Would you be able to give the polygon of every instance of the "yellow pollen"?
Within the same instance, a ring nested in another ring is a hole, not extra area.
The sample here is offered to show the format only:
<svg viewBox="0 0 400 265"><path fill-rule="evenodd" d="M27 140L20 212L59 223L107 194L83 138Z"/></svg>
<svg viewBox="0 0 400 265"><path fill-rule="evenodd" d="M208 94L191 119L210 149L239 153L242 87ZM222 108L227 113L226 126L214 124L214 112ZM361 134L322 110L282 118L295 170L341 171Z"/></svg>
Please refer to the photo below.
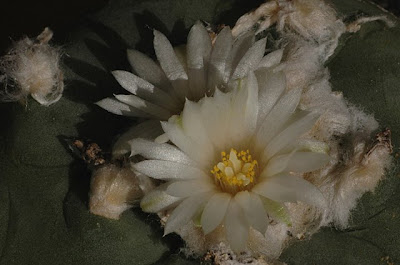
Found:
<svg viewBox="0 0 400 265"><path fill-rule="evenodd" d="M258 162L252 158L249 150L245 150L238 151L232 148L231 149L228 155L225 151L221 151L221 161L214 165L211 171L215 178L215 181L218 183L222 190L232 193L236 193L236 192L249 189L255 181L255 178Z"/></svg>

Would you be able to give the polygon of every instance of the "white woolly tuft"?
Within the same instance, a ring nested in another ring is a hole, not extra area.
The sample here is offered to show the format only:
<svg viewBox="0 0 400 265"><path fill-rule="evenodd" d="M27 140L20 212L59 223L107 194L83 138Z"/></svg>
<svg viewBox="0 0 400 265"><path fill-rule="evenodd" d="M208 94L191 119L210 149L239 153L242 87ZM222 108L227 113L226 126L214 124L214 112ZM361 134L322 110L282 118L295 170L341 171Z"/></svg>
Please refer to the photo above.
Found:
<svg viewBox="0 0 400 265"><path fill-rule="evenodd" d="M27 38L27 37L15 43L7 54L0 59L0 70L2 73L0 80L4 85L4 91L1 92L3 101L19 101L26 104L26 99L29 94L42 105L48 106L56 102L61 98L64 86L63 79L63 74L60 68L59 62L61 55L60 49L53 47L48 44L53 34L50 29L46 28L35 40Z"/></svg>

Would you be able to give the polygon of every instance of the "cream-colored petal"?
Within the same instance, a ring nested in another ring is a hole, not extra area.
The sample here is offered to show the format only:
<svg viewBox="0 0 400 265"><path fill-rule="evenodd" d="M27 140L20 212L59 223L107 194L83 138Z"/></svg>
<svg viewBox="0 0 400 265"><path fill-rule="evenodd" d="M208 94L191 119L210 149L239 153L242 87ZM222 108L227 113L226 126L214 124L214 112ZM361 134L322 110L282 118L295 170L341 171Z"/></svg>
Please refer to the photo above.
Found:
<svg viewBox="0 0 400 265"><path fill-rule="evenodd" d="M207 74L208 64L211 53L212 46L210 37L207 31L204 27L201 22L198 21L191 29L188 36L187 49L187 59L190 95L188 98L192 100L197 100L205 96L207 89Z"/></svg>
<svg viewBox="0 0 400 265"><path fill-rule="evenodd" d="M164 231L164 235L177 231L183 226L189 222L204 205L207 200L212 196L212 192L208 192L204 193L201 193L187 198L181 203L176 207L169 217L166 224Z"/></svg>
<svg viewBox="0 0 400 265"><path fill-rule="evenodd" d="M164 91L159 89L147 81L142 79L131 73L126 71L117 70L112 72L115 78L121 86L129 92L143 99L165 108L172 111L175 111L177 106L178 102L167 93Z"/></svg>
<svg viewBox="0 0 400 265"><path fill-rule="evenodd" d="M196 101L202 98L207 94L208 94L207 83L207 69L209 68L198 68L200 69L193 68L189 68L188 71L189 78L188 83L190 91L190 94L186 96L186 98L191 100Z"/></svg>
<svg viewBox="0 0 400 265"><path fill-rule="evenodd" d="M111 98L105 98L95 103L95 104L104 109L114 114L132 117L134 117L153 118L153 115L150 114L121 102L118 100Z"/></svg>
<svg viewBox="0 0 400 265"><path fill-rule="evenodd" d="M249 71L254 71L258 66L265 52L266 38L257 41L246 53L240 61L235 70L232 77L233 79L237 79L245 77Z"/></svg>
<svg viewBox="0 0 400 265"><path fill-rule="evenodd" d="M260 69L255 72L258 83L259 89L258 103L259 107L258 120L258 124L265 119L267 114L268 114L279 99L283 93L286 87L286 80L285 75L282 71L274 72L270 71L266 69Z"/></svg>
<svg viewBox="0 0 400 265"><path fill-rule="evenodd" d="M232 92L232 97L230 109L231 114L230 116L228 134L232 143L244 142L242 141L249 139L254 133L256 129L257 116L258 110L258 86L257 81L254 74L250 72L247 78L243 80L239 81L239 87ZM230 94L226 94L225 97L231 96Z"/></svg>
<svg viewBox="0 0 400 265"><path fill-rule="evenodd" d="M258 195L251 192L246 191L242 191L235 195L235 199L241 207L245 215L250 226L259 231L264 235L266 231L268 224L269 220L262 203Z"/></svg>
<svg viewBox="0 0 400 265"><path fill-rule="evenodd" d="M207 31L199 20L191 29L188 35L187 46L187 62L188 68L199 69L204 67L211 53L212 46L210 37Z"/></svg>
<svg viewBox="0 0 400 265"><path fill-rule="evenodd" d="M218 35L214 44L211 54L210 61L210 65L208 71L208 88L213 92L216 86L227 82L227 78L225 74L228 59L232 48L233 38L229 27L224 27Z"/></svg>
<svg viewBox="0 0 400 265"><path fill-rule="evenodd" d="M303 151L307 151L326 154L329 152L330 148L328 144L314 139L297 139L297 140L281 150L278 154L284 154L292 152L292 150Z"/></svg>
<svg viewBox="0 0 400 265"><path fill-rule="evenodd" d="M230 142L229 135L229 128L231 116L231 97L222 92L217 89L213 97L204 99L200 101L201 106L200 109L202 118L201 119L206 130L209 138L212 142L215 147L215 149L220 151L233 146L225 146Z"/></svg>
<svg viewBox="0 0 400 265"><path fill-rule="evenodd" d="M291 159L295 152L296 151L292 151L291 153L272 157L268 162L267 166L264 169L260 175L260 176L265 177L269 177L285 171Z"/></svg>
<svg viewBox="0 0 400 265"><path fill-rule="evenodd" d="M256 77L253 72L249 72L247 76L246 84L247 96L245 106L246 106L244 119L245 121L245 125L248 129L249 133L246 137L249 137L255 133L256 128L257 124L257 120L259 108L258 103L259 92L258 83Z"/></svg>
<svg viewBox="0 0 400 265"><path fill-rule="evenodd" d="M181 115L181 121L183 130L185 134L189 136L192 140L202 147L203 150L209 150L209 152L213 152L214 148L207 134L207 132L204 126L200 109L200 104L195 103L188 100L186 100L184 109Z"/></svg>
<svg viewBox="0 0 400 265"><path fill-rule="evenodd" d="M161 107L151 103L138 97L134 95L113 95L117 98L116 99L128 105L138 109L152 116L161 120L166 120L172 115L171 112Z"/></svg>
<svg viewBox="0 0 400 265"><path fill-rule="evenodd" d="M225 216L229 203L231 199L231 195L227 193L221 193L221 192L213 195L208 201L201 216L201 225L205 235L213 231L217 226L221 224Z"/></svg>
<svg viewBox="0 0 400 265"><path fill-rule="evenodd" d="M139 138L154 139L163 133L160 122L156 120L148 120L133 126L127 131L120 136L119 137L113 146L112 151L112 156L117 157L125 154L131 152L131 144L129 143L132 139Z"/></svg>
<svg viewBox="0 0 400 265"><path fill-rule="evenodd" d="M157 58L160 63L161 67L169 80L173 81L174 80L187 80L187 76L182 65L178 59L171 44L167 38L160 32L154 29L154 47Z"/></svg>
<svg viewBox="0 0 400 265"><path fill-rule="evenodd" d="M321 168L327 164L330 160L331 159L329 155L321 153L307 152L297 152L293 154L293 155L290 159L285 171L290 172L294 172L301 173L310 172Z"/></svg>
<svg viewBox="0 0 400 265"><path fill-rule="evenodd" d="M274 107L268 114L264 120L259 124L261 124L255 136L254 143L257 151L263 150L269 141L278 133L293 114L299 102L301 94L301 89L293 89L282 96L282 98L278 101Z"/></svg>
<svg viewBox="0 0 400 265"><path fill-rule="evenodd" d="M166 190L166 193L172 196L179 197L186 197L195 195L199 193L205 192L213 190L215 186L210 180L210 178L203 178L201 179L188 180L180 181L176 181L171 183Z"/></svg>
<svg viewBox="0 0 400 265"><path fill-rule="evenodd" d="M247 221L244 213L242 209L235 199L231 199L225 217L224 225L225 224L226 237L229 244L231 248L234 252L239 253L246 250L249 232L249 225Z"/></svg>
<svg viewBox="0 0 400 265"><path fill-rule="evenodd" d="M267 178L255 186L252 191L260 195L279 202L294 202L301 201L314 206L320 207L322 208L326 206L326 202L324 197L317 187L300 177L289 175L278 175L270 178Z"/></svg>
<svg viewBox="0 0 400 265"><path fill-rule="evenodd" d="M194 161L204 168L208 169L215 161L214 157L215 155L214 150L209 150L193 141L189 136L185 134L182 127L180 118L177 116L172 116L168 122L161 122L162 127L170 140L180 149Z"/></svg>
<svg viewBox="0 0 400 265"><path fill-rule="evenodd" d="M279 64L281 61L283 54L283 50L285 49L280 49L269 53L263 57L258 66L258 68L268 68L273 67Z"/></svg>
<svg viewBox="0 0 400 265"><path fill-rule="evenodd" d="M159 213L157 212L163 211L171 207L172 207L182 200L182 198L172 196L166 193L165 190L168 185L168 183L161 185L144 196L140 203L140 206L144 212Z"/></svg>
<svg viewBox="0 0 400 265"><path fill-rule="evenodd" d="M165 74L162 70L161 67L150 58L144 54L138 51L127 49L127 57L133 71L137 73L139 76L148 81L155 86L168 92L172 88L170 83Z"/></svg>
<svg viewBox="0 0 400 265"><path fill-rule="evenodd" d="M250 31L247 32L243 34L242 34L234 40L231 51L227 60L226 73L226 75L230 77L233 73L241 60L254 43L255 41L255 36L254 32Z"/></svg>
<svg viewBox="0 0 400 265"><path fill-rule="evenodd" d="M283 130L275 137L271 140L265 148L261 157L263 162L267 161L273 156L281 150L287 146L295 141L299 137L308 131L312 128L319 117L319 114L313 113L307 113L304 115L300 115L294 118L292 122Z"/></svg>
<svg viewBox="0 0 400 265"><path fill-rule="evenodd" d="M157 143L151 140L137 138L132 140L129 142L131 149L131 156L136 155L140 155L148 159L162 160L175 162L183 164L193 166L198 165L192 160L184 153L176 147L169 144L163 144Z"/></svg>
<svg viewBox="0 0 400 265"><path fill-rule="evenodd" d="M145 160L132 165L132 169L148 176L156 179L167 180L179 180L177 179L183 180L187 179L208 178L208 175L203 171L197 168L179 163L169 161L157 160Z"/></svg>
<svg viewBox="0 0 400 265"><path fill-rule="evenodd" d="M253 228L259 231L260 233L264 235L267 229L269 221L268 217L262 202L258 194L256 194L252 192L250 192L250 203L251 207L248 210L247 216L250 218L249 222Z"/></svg>
<svg viewBox="0 0 400 265"><path fill-rule="evenodd" d="M286 206L282 203L275 201L274 201L263 196L259 196L259 198L262 202L264 208L270 217L276 221L284 223L289 226L292 226L290 214Z"/></svg>

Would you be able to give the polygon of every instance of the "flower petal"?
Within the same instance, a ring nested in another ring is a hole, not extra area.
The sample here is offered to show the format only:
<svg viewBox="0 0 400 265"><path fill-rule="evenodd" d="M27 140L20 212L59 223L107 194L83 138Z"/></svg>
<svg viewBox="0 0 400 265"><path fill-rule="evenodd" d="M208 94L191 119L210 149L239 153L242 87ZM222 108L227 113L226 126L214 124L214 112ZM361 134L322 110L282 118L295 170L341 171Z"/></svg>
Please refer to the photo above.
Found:
<svg viewBox="0 0 400 265"><path fill-rule="evenodd" d="M284 172L292 172L301 173L310 172L321 168L328 163L331 159L329 155L323 153L307 152L292 152L294 153L276 156L272 157L268 162L268 164L261 175L266 176L272 176L279 173Z"/></svg>
<svg viewBox="0 0 400 265"><path fill-rule="evenodd" d="M140 110L152 116L161 120L167 120L171 115L171 113L167 110L161 107L151 103L138 97L134 95L114 95L118 100L122 102Z"/></svg>
<svg viewBox="0 0 400 265"><path fill-rule="evenodd" d="M282 96L282 98L280 99L262 122L255 137L255 142L254 144L258 152L259 151L263 150L269 141L278 133L293 114L299 102L301 94L301 89L293 89ZM273 126L270 125L273 124Z"/></svg>
<svg viewBox="0 0 400 265"><path fill-rule="evenodd" d="M153 116L143 111L128 105L117 100L112 98L105 98L95 103L95 104L104 109L114 114L119 115L134 117L153 118Z"/></svg>
<svg viewBox="0 0 400 265"><path fill-rule="evenodd" d="M259 199L261 199L263 206L265 210L271 218L277 221L284 223L289 226L293 225L291 224L291 218L288 210L286 206L282 203L277 202L267 198L263 196L259 196Z"/></svg>
<svg viewBox="0 0 400 265"><path fill-rule="evenodd" d="M154 48L159 62L168 79L170 80L176 94L180 100L184 100L184 99L188 93L187 88L187 83L188 77L183 66L170 42L168 40L163 34L156 30L154 30Z"/></svg>
<svg viewBox="0 0 400 265"><path fill-rule="evenodd" d="M200 109L202 118L201 119L206 130L209 138L212 142L216 150L222 150L232 147L225 144L231 140L226 138L230 134L229 128L231 113L231 96L228 96L217 89L214 94L214 96L209 98L205 98L199 102L201 105Z"/></svg>
<svg viewBox="0 0 400 265"><path fill-rule="evenodd" d="M182 65L178 59L171 44L164 34L154 29L154 47L157 58L160 63L161 67L165 73L168 79L172 81L180 79L187 80L187 76Z"/></svg>
<svg viewBox="0 0 400 265"><path fill-rule="evenodd" d="M192 159L205 168L212 166L214 159L215 154L213 149L206 149L205 147L198 144L194 141L187 135L185 134L181 125L180 117L176 116L172 116L168 122L161 122L162 127L170 140L180 149Z"/></svg>
<svg viewBox="0 0 400 265"><path fill-rule="evenodd" d="M184 109L181 115L181 120L183 131L187 135L203 149L213 151L214 149L211 141L210 141L205 128L204 127L200 110L200 104L186 100Z"/></svg>
<svg viewBox="0 0 400 265"><path fill-rule="evenodd" d="M210 198L205 207L201 217L201 225L205 235L211 232L219 225L220 225L224 218L230 201L231 199L231 195L227 193L216 193Z"/></svg>
<svg viewBox="0 0 400 265"><path fill-rule="evenodd" d="M286 80L285 75L282 71L274 72L265 69L261 69L256 71L256 75L259 87L258 106L259 104L258 123L259 123L265 119L267 114L268 114L276 103L283 93L286 87Z"/></svg>
<svg viewBox="0 0 400 265"><path fill-rule="evenodd" d="M131 152L131 156L139 154L148 159L162 160L175 162L187 165L196 166L196 163L192 160L184 153L174 146L167 144L162 144L149 140L142 139L138 138L139 139L134 139L130 141Z"/></svg>
<svg viewBox="0 0 400 265"><path fill-rule="evenodd" d="M247 191L243 191L236 194L235 199L241 207L246 217L248 222L252 227L260 232L264 235L266 231L269 221L261 200L258 195Z"/></svg>
<svg viewBox="0 0 400 265"><path fill-rule="evenodd" d="M144 212L159 213L157 212L163 211L169 208L174 206L177 203L183 199L181 198L172 196L166 193L165 190L168 184L168 183L161 185L144 196L140 203L140 206Z"/></svg>
<svg viewBox="0 0 400 265"><path fill-rule="evenodd" d="M210 55L212 47L211 40L207 31L199 20L191 29L188 36L187 45L187 60L188 68L199 69L204 68L207 61Z"/></svg>
<svg viewBox="0 0 400 265"><path fill-rule="evenodd" d="M249 71L254 71L258 66L265 52L266 38L257 41L246 53L240 61L233 74L232 79L237 79L245 77Z"/></svg>
<svg viewBox="0 0 400 265"><path fill-rule="evenodd" d="M191 180L177 181L170 183L166 191L166 193L172 196L179 197L186 197L209 191L215 188L215 185L211 182L209 178L205 178L203 179L197 179Z"/></svg>
<svg viewBox="0 0 400 265"><path fill-rule="evenodd" d="M279 202L294 202L301 201L314 206L320 207L322 208L326 206L326 202L324 197L317 187L300 177L289 175L278 175L273 177L266 179L255 186L252 191L260 195Z"/></svg>
<svg viewBox="0 0 400 265"><path fill-rule="evenodd" d="M224 136L229 139L232 143L236 143L243 142L243 139L250 139L254 133L256 129L257 116L258 110L258 86L257 81L254 74L251 71L246 78L238 81L239 87L232 91L232 97L230 109L231 114L230 115L228 134ZM229 97L231 94L225 94L224 97Z"/></svg>
<svg viewBox="0 0 400 265"><path fill-rule="evenodd" d="M207 31L199 20L191 29L188 36L187 47L187 59L189 82L189 86L192 98L191 99L195 100L205 96L207 88L207 73L208 63L212 48L211 39Z"/></svg>
<svg viewBox="0 0 400 265"><path fill-rule="evenodd" d="M303 112L296 116L295 116L292 122L282 131L275 137L271 140L265 148L263 153L261 157L263 162L267 161L274 155L291 143L295 141L299 137L311 129L314 125L316 121L319 117L319 114L315 113L309 113Z"/></svg>
<svg viewBox="0 0 400 265"><path fill-rule="evenodd" d="M150 58L144 54L138 51L134 50L127 50L127 54L128 60L131 66L133 71L136 72L139 76L148 81L155 86L168 92L172 87L160 66L156 63Z"/></svg>
<svg viewBox="0 0 400 265"><path fill-rule="evenodd" d="M230 54L232 48L233 38L229 27L224 27L218 35L215 41L212 51L210 59L210 66L208 70L208 88L213 92L216 86L227 82L228 78L226 77L225 73L227 66L227 60Z"/></svg>
<svg viewBox="0 0 400 265"><path fill-rule="evenodd" d="M329 155L321 153L307 152L296 152L291 158L285 170L285 171L292 172L302 173L309 172L319 169L326 165L331 159Z"/></svg>
<svg viewBox="0 0 400 265"><path fill-rule="evenodd" d="M295 152L295 151L290 152L292 153L272 157L268 162L267 166L266 166L259 176L263 177L268 177L273 176L284 171L287 167L291 159Z"/></svg>
<svg viewBox="0 0 400 265"><path fill-rule="evenodd" d="M281 49L271 52L265 56L263 57L258 66L258 68L269 68L278 65L281 61L283 54L283 49Z"/></svg>
<svg viewBox="0 0 400 265"><path fill-rule="evenodd" d="M157 88L153 85L145 80L142 79L127 71L116 70L112 72L115 78L121 86L129 92L137 96L169 110L175 111L177 102L176 99L171 98L169 94L164 91Z"/></svg>
<svg viewBox="0 0 400 265"><path fill-rule="evenodd" d="M292 150L303 151L311 151L311 152L327 154L329 152L330 148L328 144L314 139L297 139L296 141L290 144L279 152L279 154L285 154L291 152Z"/></svg>
<svg viewBox="0 0 400 265"><path fill-rule="evenodd" d="M113 146L112 151L112 156L115 157L123 155L131 151L131 144L128 142L135 138L142 138L153 139L162 134L163 132L159 121L153 120L148 120L133 126L127 131L121 135Z"/></svg>
<svg viewBox="0 0 400 265"><path fill-rule="evenodd" d="M227 212L225 218L225 222L226 237L229 244L231 248L234 252L238 253L246 249L249 233L249 225L245 217L244 213L242 209L235 199L230 201Z"/></svg>
<svg viewBox="0 0 400 265"><path fill-rule="evenodd" d="M201 193L187 198L181 203L176 207L169 217L166 224L164 231L164 235L177 231L183 226L189 222L204 205L207 200L212 196L212 192L208 192L204 193Z"/></svg>
<svg viewBox="0 0 400 265"><path fill-rule="evenodd" d="M249 49L250 48L251 48L255 41L255 37L254 32L250 31L247 32L243 34L242 34L235 39L229 56L227 62L226 72L227 76L231 77L233 73L241 60Z"/></svg>
<svg viewBox="0 0 400 265"><path fill-rule="evenodd" d="M182 179L180 180L189 179L204 178L208 178L208 175L203 171L197 168L186 165L179 163L169 161L155 160L145 160L132 165L133 170L139 171L141 173L149 176L156 179L169 180L173 180Z"/></svg>

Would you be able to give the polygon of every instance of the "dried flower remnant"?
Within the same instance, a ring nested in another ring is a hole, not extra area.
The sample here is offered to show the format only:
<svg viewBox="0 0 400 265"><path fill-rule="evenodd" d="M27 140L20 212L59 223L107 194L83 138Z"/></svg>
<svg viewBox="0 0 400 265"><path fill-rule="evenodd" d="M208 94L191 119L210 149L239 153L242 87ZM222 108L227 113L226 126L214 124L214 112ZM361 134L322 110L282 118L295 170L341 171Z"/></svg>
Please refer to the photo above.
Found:
<svg viewBox="0 0 400 265"><path fill-rule="evenodd" d="M89 209L91 213L112 219L119 219L121 214L128 209L133 207L143 195L143 190L147 189L152 185L147 178L142 179L131 171L130 168L122 168L113 164L106 164L93 171L91 179L89 198Z"/></svg>
<svg viewBox="0 0 400 265"><path fill-rule="evenodd" d="M107 162L106 161L102 150L97 143L92 142L87 140L75 139L73 141L70 146L69 146L72 151L75 151L76 155L80 157L87 164L93 166L98 166L103 164Z"/></svg>
<svg viewBox="0 0 400 265"><path fill-rule="evenodd" d="M50 46L49 43L52 37L53 33L49 28L45 28L43 32L34 40L27 37L14 43L10 51L0 59L0 71L1 73L0 80L3 84L4 88L1 94L3 101L18 101L25 104L29 94L38 102L42 105L48 106L56 102L61 98L64 87L63 78L63 73L60 68L59 61L61 56L60 49Z"/></svg>
<svg viewBox="0 0 400 265"><path fill-rule="evenodd" d="M67 148L71 151L74 156L82 160L92 172L91 177L89 197L89 209L91 213L111 219L119 219L122 213L137 204L144 194L154 188L154 184L152 180L146 176L133 173L131 169L125 166L125 161L110 161L108 153L104 152L97 143L87 139L80 139L71 137L61 136L62 139Z"/></svg>

